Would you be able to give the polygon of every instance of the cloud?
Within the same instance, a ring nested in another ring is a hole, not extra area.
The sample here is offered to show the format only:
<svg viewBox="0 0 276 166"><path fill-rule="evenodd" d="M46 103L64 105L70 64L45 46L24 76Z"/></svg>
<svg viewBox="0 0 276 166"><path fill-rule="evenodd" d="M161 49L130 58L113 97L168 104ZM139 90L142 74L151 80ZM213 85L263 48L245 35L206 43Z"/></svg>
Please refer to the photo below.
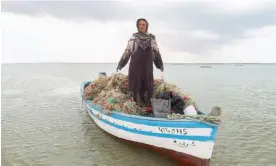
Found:
<svg viewBox="0 0 276 166"><path fill-rule="evenodd" d="M276 33L276 26L269 26L263 28L251 30L247 31L244 35L248 37L248 38L241 39L235 40L228 44L223 46L219 49L211 53L213 55L211 56L210 57L210 61L223 62L233 62L256 63L275 63L276 61L276 56L275 58L276 53L275 49Z"/></svg>
<svg viewBox="0 0 276 166"><path fill-rule="evenodd" d="M37 18L12 14L3 14L2 20L4 24L3 31L3 55L2 60L7 63L16 62L118 62L126 46L127 41L136 28L132 22L112 22L104 23L97 21L90 21L83 23L75 23L57 19L50 16L46 16L42 18ZM184 62L191 62L191 60L196 59L197 55L186 53L173 52L168 48L158 39L159 46L162 53L163 58L165 62L178 62L182 60Z"/></svg>
<svg viewBox="0 0 276 166"><path fill-rule="evenodd" d="M135 11L130 8L126 7L119 2L105 1L46 1L3 1L2 4L2 11L6 12L10 12L20 14L25 14L31 16L39 16L50 15L58 18L76 21L90 19L94 19L103 21L118 20L125 20L129 19L129 13L135 13Z"/></svg>
<svg viewBox="0 0 276 166"><path fill-rule="evenodd" d="M243 1L237 0L233 0L229 1L221 1L211 2L212 6L212 8L216 8L218 10L213 10L209 12L219 14L223 13L227 13L237 15L248 13L261 12L262 12L268 9L272 9L276 7L272 6L272 5L276 3L272 1L264 1L258 0L260 1L244 0Z"/></svg>
<svg viewBox="0 0 276 166"><path fill-rule="evenodd" d="M240 1L235 0L230 2L226 1L176 1L172 2L166 1L153 2L121 1L116 2L114 1L18 1L12 2L8 1L2 3L2 10L5 12L11 12L15 13L41 17L45 15L49 15L63 20L67 20L75 22L83 22L91 20L96 20L101 22L120 21L134 22L139 17L144 17L149 20L151 27L155 31L163 27L168 27L178 33L162 35L163 40L167 39L168 41L164 43L174 51L187 52L193 54L201 54L206 51L210 51L218 48L224 44L242 37L245 32L250 29L259 28L266 26L276 25L276 1L246 1L248 0ZM172 45L171 40L176 41Z"/></svg>
<svg viewBox="0 0 276 166"><path fill-rule="evenodd" d="M230 3L206 2L146 2L142 3L132 2L110 2L88 1L84 2L70 1L49 1L45 2L37 1L10 1L2 3L3 41L3 62L105 62L117 62L120 58L125 47L128 39L133 32L136 32L135 22L138 17L144 17L148 19L150 23L150 31L156 35L164 61L167 62L211 62L254 61L272 62L276 61L272 55L276 53L272 45L275 40L276 12L276 2L267 2L261 3L257 1L238 1Z"/></svg>
<svg viewBox="0 0 276 166"><path fill-rule="evenodd" d="M103 23L96 21L90 21L85 23L79 24L62 20L59 20L50 16L46 16L42 18L35 18L27 16L20 16L12 14L4 14L3 17L4 26L3 31L3 61L19 61L24 62L33 61L38 62L49 61L60 62L64 61L71 62L78 62L93 61L97 62L110 61L117 61L119 56L120 56L133 29L128 22L114 23L116 22ZM128 28L121 29L117 26L123 26Z"/></svg>

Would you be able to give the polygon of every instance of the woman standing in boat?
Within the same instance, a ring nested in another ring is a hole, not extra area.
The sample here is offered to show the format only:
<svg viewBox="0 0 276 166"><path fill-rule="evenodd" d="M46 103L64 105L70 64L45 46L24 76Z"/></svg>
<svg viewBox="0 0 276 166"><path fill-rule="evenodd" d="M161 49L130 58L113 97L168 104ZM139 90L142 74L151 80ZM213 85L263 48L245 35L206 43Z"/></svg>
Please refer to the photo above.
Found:
<svg viewBox="0 0 276 166"><path fill-rule="evenodd" d="M155 64L156 68L160 69L163 73L164 68L162 59L156 42L155 35L148 33L148 29L149 25L146 19L137 19L136 25L139 32L133 34L129 40L126 48L121 58L117 67L117 71L120 70L128 63L129 59L131 59L130 62L128 76L128 83L129 91L133 93L134 101L141 103L148 103L153 94L154 88L153 66L153 62Z"/></svg>

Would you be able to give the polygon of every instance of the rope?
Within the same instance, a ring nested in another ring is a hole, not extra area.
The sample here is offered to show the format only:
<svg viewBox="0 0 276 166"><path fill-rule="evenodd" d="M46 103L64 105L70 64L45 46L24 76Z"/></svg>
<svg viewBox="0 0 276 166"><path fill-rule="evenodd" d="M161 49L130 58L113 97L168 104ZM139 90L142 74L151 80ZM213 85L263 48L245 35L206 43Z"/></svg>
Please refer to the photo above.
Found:
<svg viewBox="0 0 276 166"><path fill-rule="evenodd" d="M216 116L202 115L188 115L174 114L170 114L166 116L168 117L167 118L170 120L184 119L189 118L193 119L197 119L201 122L210 122L216 124L220 124L221 120L221 117L220 116Z"/></svg>

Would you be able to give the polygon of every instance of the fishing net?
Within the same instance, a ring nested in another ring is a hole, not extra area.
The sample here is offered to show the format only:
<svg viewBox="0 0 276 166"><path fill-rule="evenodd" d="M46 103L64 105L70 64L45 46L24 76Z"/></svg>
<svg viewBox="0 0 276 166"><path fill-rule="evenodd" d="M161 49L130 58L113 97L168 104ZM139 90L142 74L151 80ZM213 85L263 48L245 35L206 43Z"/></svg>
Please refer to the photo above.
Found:
<svg viewBox="0 0 276 166"><path fill-rule="evenodd" d="M121 73L116 73L108 76L99 77L93 81L85 88L85 92L84 97L87 100L92 100L93 103L99 105L103 110L123 112L129 114L136 114L140 115L144 114L147 108L144 107L138 103L134 102L133 96L128 90L128 76ZM191 98L186 96L182 90L175 85L167 83L163 80L159 79L154 79L154 97L157 97L161 93L167 91L171 91L184 98L185 107L189 105L194 105L196 108L195 102Z"/></svg>

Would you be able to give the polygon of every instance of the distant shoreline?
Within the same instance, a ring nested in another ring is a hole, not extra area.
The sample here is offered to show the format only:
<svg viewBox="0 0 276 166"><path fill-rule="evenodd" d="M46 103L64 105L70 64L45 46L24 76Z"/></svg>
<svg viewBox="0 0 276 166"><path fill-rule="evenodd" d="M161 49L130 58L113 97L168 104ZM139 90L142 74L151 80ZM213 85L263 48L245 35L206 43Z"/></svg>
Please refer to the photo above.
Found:
<svg viewBox="0 0 276 166"><path fill-rule="evenodd" d="M263 65L276 65L276 63L165 63L163 64L174 65L207 65L205 64L212 65L250 65L254 64ZM99 63L93 62L82 63L80 62L37 62L35 63L1 63L1 65L10 65L19 64L17 65L24 64L116 64L118 63L106 62L97 62Z"/></svg>

